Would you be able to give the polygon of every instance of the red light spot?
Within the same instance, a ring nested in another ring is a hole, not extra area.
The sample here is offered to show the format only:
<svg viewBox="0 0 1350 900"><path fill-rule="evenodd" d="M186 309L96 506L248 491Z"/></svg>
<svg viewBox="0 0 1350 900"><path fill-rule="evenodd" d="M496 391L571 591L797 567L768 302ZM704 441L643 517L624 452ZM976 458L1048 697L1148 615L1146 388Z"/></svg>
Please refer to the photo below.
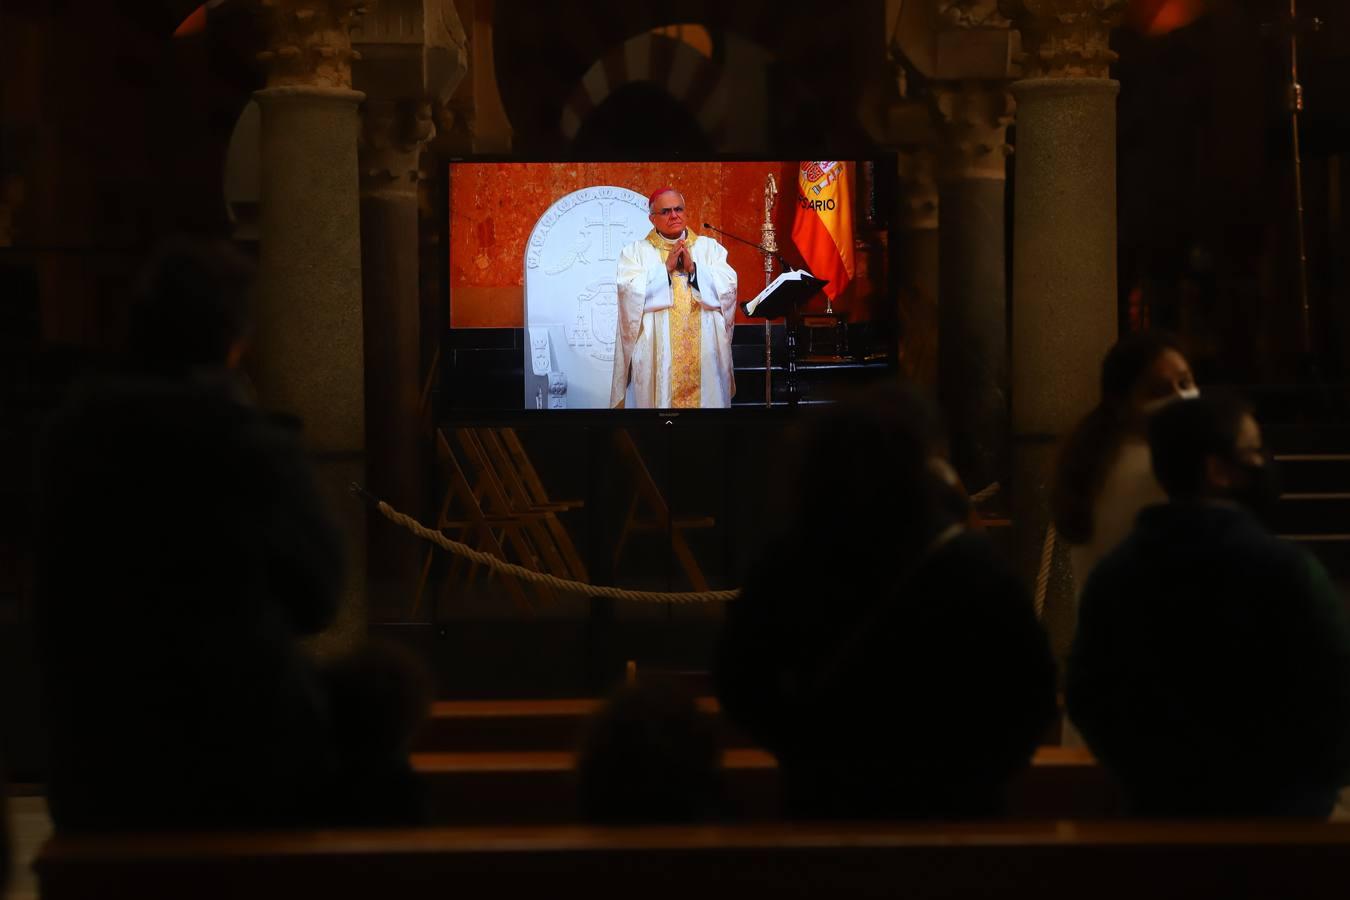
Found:
<svg viewBox="0 0 1350 900"><path fill-rule="evenodd" d="M1136 30L1151 36L1160 36L1190 24L1207 11L1207 0L1131 0L1127 16L1129 24Z"/></svg>
<svg viewBox="0 0 1350 900"><path fill-rule="evenodd" d="M174 39L198 34L205 30L207 18L207 11L206 6L202 5L195 10L178 25L173 34Z"/></svg>

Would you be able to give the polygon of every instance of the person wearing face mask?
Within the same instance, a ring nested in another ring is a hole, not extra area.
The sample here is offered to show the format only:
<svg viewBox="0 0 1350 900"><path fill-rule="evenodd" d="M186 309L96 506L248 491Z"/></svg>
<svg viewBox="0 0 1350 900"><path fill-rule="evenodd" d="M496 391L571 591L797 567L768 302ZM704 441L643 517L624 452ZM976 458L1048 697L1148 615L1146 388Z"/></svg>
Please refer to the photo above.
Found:
<svg viewBox="0 0 1350 900"><path fill-rule="evenodd" d="M1194 377L1175 337L1162 332L1147 331L1124 335L1104 358L1101 371L1101 401L1069 434L1061 449L1051 486L1051 512L1059 538L1069 545L1075 595L1079 595L1095 564L1125 538L1141 508L1167 499L1152 470L1146 434L1148 416L1175 400L1200 396Z"/></svg>
<svg viewBox="0 0 1350 900"><path fill-rule="evenodd" d="M1350 781L1350 616L1326 572L1307 551L1273 536L1262 523L1278 497L1277 479L1249 406L1229 397L1209 397L1170 405L1152 417L1149 432L1154 468L1169 502L1144 509L1128 539L1098 564L1084 588L1077 631L1068 662L1066 692L1069 715L1094 753L1118 779L1134 814L1157 816L1329 815L1339 787Z"/></svg>

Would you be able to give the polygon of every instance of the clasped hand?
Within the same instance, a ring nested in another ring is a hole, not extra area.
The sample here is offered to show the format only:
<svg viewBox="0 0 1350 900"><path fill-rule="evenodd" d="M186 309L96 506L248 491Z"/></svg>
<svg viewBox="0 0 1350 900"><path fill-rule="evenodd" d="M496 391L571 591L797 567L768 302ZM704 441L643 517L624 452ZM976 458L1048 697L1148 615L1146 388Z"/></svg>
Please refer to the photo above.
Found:
<svg viewBox="0 0 1350 900"><path fill-rule="evenodd" d="M683 239L677 241L669 252L666 261L668 275L678 271L683 271L692 276L696 267L691 255Z"/></svg>

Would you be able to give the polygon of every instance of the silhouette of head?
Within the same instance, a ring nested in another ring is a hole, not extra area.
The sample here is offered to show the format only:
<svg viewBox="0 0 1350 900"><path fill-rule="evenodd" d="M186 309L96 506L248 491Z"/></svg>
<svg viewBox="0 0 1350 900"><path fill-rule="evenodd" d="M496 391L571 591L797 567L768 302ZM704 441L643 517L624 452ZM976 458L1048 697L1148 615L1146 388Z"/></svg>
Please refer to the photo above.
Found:
<svg viewBox="0 0 1350 900"><path fill-rule="evenodd" d="M1176 338L1164 332L1143 331L1125 335L1108 351L1101 368L1102 403L1142 414L1148 414L1173 399L1198 396L1193 374Z"/></svg>
<svg viewBox="0 0 1350 900"><path fill-rule="evenodd" d="M1263 519L1268 519L1279 496L1277 473L1262 444L1262 434L1249 405L1238 398L1226 395L1216 395L1172 404L1157 413L1150 421L1149 435L1155 475L1171 500L1226 499L1241 503Z"/></svg>
<svg viewBox="0 0 1350 900"><path fill-rule="evenodd" d="M132 367L148 374L175 376L203 367L235 367L243 354L251 324L251 295L256 270L253 263L226 241L176 237L162 242L155 250L140 277L130 315L127 349Z"/></svg>
<svg viewBox="0 0 1350 900"><path fill-rule="evenodd" d="M690 822L714 813L719 800L719 752L710 718L698 710L694 698L675 682L649 680L627 685L615 692L589 721L583 738L578 766L580 803L584 818L597 822Z"/></svg>
<svg viewBox="0 0 1350 900"><path fill-rule="evenodd" d="M874 549L883 548L890 561L921 550L936 533L953 522L953 508L949 468L934 465L944 454L944 438L938 413L925 395L910 386L897 385L871 389L844 398L817 413L805 426L798 469L789 482L797 500L796 518L811 545L831 545L841 541L855 548L861 558Z"/></svg>

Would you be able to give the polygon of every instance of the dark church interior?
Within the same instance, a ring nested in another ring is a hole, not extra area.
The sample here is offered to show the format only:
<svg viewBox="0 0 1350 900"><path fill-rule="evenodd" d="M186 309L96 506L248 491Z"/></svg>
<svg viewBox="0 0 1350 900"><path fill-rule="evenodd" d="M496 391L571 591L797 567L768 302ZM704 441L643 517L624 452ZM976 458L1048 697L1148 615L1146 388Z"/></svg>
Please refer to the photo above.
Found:
<svg viewBox="0 0 1350 900"><path fill-rule="evenodd" d="M853 3L608 0L4 0L0 13L0 898L529 896L561 888L581 896L1340 897L1350 859L1350 223L1350 7L1340 0L859 0Z"/></svg>

